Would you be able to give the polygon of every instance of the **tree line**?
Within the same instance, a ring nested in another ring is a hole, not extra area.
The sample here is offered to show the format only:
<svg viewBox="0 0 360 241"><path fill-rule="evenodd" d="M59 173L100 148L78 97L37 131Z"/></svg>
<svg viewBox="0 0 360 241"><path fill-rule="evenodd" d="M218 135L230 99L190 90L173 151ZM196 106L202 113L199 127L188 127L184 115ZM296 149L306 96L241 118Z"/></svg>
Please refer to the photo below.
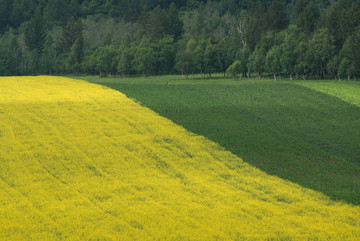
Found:
<svg viewBox="0 0 360 241"><path fill-rule="evenodd" d="M270 76L274 78L285 76L291 78L318 78L357 79L360 75L360 1L348 0L331 1L327 0L299 0L295 1L275 0L242 1L236 0L203 1L189 0L168 1L162 0L137 0L133 1L117 0L100 1L86 0L0 0L0 75L73 74L88 74L106 76L155 75L181 73L187 78L196 74L210 78L214 72L222 72L235 78Z"/></svg>

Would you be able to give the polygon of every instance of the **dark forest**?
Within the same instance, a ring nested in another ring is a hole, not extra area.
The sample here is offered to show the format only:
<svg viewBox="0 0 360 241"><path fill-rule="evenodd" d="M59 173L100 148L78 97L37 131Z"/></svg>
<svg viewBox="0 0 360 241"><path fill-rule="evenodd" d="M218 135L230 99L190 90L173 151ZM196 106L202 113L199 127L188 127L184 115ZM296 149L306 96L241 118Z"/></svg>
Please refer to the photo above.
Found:
<svg viewBox="0 0 360 241"><path fill-rule="evenodd" d="M245 77L299 78L303 79L314 78L357 79L360 75L360 1L342 0L338 1L326 0L287 0L260 0L256 1L242 0L201 1L191 0L168 1L164 0L100 0L0 0L0 75L37 75L41 74L62 75L71 74L113 76L143 76L181 73L187 78L193 74L199 74L203 77L211 78L211 74L221 72L234 78Z"/></svg>

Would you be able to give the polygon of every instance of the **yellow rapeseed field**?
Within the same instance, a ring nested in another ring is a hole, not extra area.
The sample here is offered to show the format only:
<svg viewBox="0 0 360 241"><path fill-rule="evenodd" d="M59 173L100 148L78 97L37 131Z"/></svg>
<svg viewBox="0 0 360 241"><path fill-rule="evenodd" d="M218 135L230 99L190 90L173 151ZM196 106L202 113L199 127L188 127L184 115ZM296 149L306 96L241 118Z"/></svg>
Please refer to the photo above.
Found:
<svg viewBox="0 0 360 241"><path fill-rule="evenodd" d="M268 175L245 163L238 157L205 138L191 133L128 98L119 92L82 81L59 77L0 77L0 240L360 240L360 207L333 201L319 193L273 176Z"/></svg>

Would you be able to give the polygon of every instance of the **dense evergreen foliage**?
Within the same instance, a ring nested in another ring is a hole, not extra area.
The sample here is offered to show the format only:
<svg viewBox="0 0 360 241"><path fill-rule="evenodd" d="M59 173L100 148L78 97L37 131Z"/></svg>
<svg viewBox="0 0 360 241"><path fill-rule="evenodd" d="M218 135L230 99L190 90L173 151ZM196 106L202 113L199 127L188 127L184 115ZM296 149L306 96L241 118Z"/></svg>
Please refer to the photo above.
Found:
<svg viewBox="0 0 360 241"><path fill-rule="evenodd" d="M218 0L214 1L182 0L173 1L159 0L101 0L0 0L0 75L69 74L122 75L120 76L137 75L145 76L172 73L182 73L187 79L190 74L199 73L203 76L211 78L211 73L222 72L238 78L252 75L260 78L264 76L298 78L330 78L341 79L358 78L360 74L360 1L356 0L296 0L292 1L278 0Z"/></svg>

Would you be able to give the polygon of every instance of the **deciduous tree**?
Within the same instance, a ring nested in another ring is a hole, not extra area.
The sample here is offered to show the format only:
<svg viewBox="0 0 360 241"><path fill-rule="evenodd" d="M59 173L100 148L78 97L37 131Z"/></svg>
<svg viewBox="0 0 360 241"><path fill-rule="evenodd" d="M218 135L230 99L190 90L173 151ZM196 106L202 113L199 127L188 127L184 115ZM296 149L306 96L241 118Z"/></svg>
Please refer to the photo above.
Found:
<svg viewBox="0 0 360 241"><path fill-rule="evenodd" d="M251 53L250 49L248 45L244 45L239 51L236 58L239 60L240 60L241 66L241 72L244 78L245 76L246 78L248 71L247 65L248 63L249 57Z"/></svg>
<svg viewBox="0 0 360 241"><path fill-rule="evenodd" d="M263 71L264 73L265 67L265 63L266 63L264 50L260 48L256 48L249 57L247 67L249 70L249 72L256 73L257 73L259 79L260 78L261 78Z"/></svg>
<svg viewBox="0 0 360 241"><path fill-rule="evenodd" d="M234 79L238 79L242 72L242 65L241 61L237 60L232 64L231 64L227 70L227 71Z"/></svg>
<svg viewBox="0 0 360 241"><path fill-rule="evenodd" d="M277 75L279 75L282 69L281 61L282 55L282 48L278 45L274 46L268 51L268 52L266 56L266 70L274 75L274 79L277 79Z"/></svg>
<svg viewBox="0 0 360 241"><path fill-rule="evenodd" d="M211 74L219 70L220 64L220 62L219 49L217 45L211 43L207 45L204 54L204 64L206 73L209 74L209 78L211 79Z"/></svg>
<svg viewBox="0 0 360 241"><path fill-rule="evenodd" d="M284 41L281 45L281 47L282 55L280 59L282 67L285 73L289 74L291 81L293 77L293 73L295 72L295 66L297 63L298 56L297 58L296 48L301 40L305 39L301 31L297 26L293 25L289 25L289 27L285 30L284 31L285 36L284 37Z"/></svg>
<svg viewBox="0 0 360 241"><path fill-rule="evenodd" d="M328 30L325 28L314 34L313 38L309 42L308 46L307 55L308 63L310 64L314 74L323 78L325 77L326 66L328 62L334 55L335 48L334 41Z"/></svg>
<svg viewBox="0 0 360 241"><path fill-rule="evenodd" d="M148 38L144 36L139 45L136 47L134 57L132 63L136 72L144 77L148 74L153 74L154 72L155 58L155 54L154 50L151 46L151 40Z"/></svg>

